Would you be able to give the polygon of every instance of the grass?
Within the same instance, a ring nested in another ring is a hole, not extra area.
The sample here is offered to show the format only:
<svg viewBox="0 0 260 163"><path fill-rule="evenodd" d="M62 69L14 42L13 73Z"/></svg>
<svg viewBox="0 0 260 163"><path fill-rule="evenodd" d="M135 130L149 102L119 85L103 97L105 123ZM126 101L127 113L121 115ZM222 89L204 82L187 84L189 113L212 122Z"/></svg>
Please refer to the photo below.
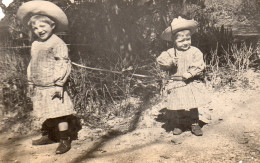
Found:
<svg viewBox="0 0 260 163"><path fill-rule="evenodd" d="M128 118L131 117L141 110L139 107L146 97L152 98L154 95L159 94L160 84L156 81L148 79L145 80L131 77L131 72L123 74L106 73L95 71L91 71L73 66L72 72L67 83L66 87L72 99L75 106L75 109L86 125L94 127L96 126L102 127L106 126L104 119L110 119L114 117ZM18 49L13 49L5 50L1 49L1 82L3 95L2 99L4 107L3 110L3 114L10 119L14 119L18 117L21 119L29 119L29 113L32 109L32 104L30 100L27 96L27 90L26 69L28 62L28 58L24 58L24 52ZM240 81L240 86L244 87L248 86L248 80L242 75L250 68L250 64L253 62L252 57L255 53L254 48L246 43L242 43L241 45L233 44L230 48L225 50L221 53L217 50L221 49L217 46L215 50L211 50L210 55L211 55L210 60L207 60L206 79L208 85L217 90L226 86L234 88L236 82ZM157 65L153 64L142 65L142 66L139 70L149 71L149 73L161 77L162 73ZM81 64L85 64L82 60Z"/></svg>
<svg viewBox="0 0 260 163"><path fill-rule="evenodd" d="M231 86L229 87L234 88L238 87L234 84L238 81L242 83L238 86L247 87L248 87L248 80L249 79L245 78L244 74L250 67L250 65L255 61L252 59L255 54L254 48L251 45L247 46L245 42L240 45L236 44L232 44L229 50L224 50L224 52L222 55L218 55L218 48L219 50L218 46L215 51L211 51L211 60L207 63L206 76L206 80L210 86L217 89L221 88L225 86ZM220 63L220 58L222 58L222 63Z"/></svg>
<svg viewBox="0 0 260 163"><path fill-rule="evenodd" d="M162 43L159 40L154 47L146 46L146 51L140 52L140 56L134 63L133 70L120 74L116 74L97 71L92 71L73 66L71 74L67 83L66 88L73 101L75 109L79 117L84 120L84 124L93 127L107 127L106 120L116 118L128 119L138 113L142 110L141 106L159 93L165 81L164 80L158 81L151 79L136 78L131 75L137 73L163 77L168 76L160 70L159 66L155 64L155 58L160 53L158 49ZM232 32L223 27L219 28L209 27L205 29L201 28L197 39L194 39L198 47L207 55L205 58L207 65L205 78L208 86L217 90L226 86L234 88L238 86L234 83L240 82L239 86L246 87L248 86L248 80L243 74L249 69L254 57L255 53L254 47L245 43L239 44L233 42ZM1 90L5 96L1 97L4 106L3 111L4 116L14 120L15 118L19 117L23 119L30 119L29 114L32 109L32 104L30 100L27 96L27 89L26 70L29 59L29 49L20 48L14 49L0 49L0 73L1 77L0 81L2 86ZM83 59L77 60L77 63L98 68L103 68L115 71L121 71L124 67L122 58L118 57L111 58L114 54L112 51L95 56L95 53L91 55L85 55ZM84 47L82 54L88 53L88 47ZM77 49L71 53L81 53ZM156 52L150 49L156 49ZM30 128L27 122L27 128ZM197 41L201 38L201 42ZM79 54L74 56L81 56Z"/></svg>
<svg viewBox="0 0 260 163"><path fill-rule="evenodd" d="M155 93L157 88L156 85L151 86L144 81L139 79L135 78L131 75L134 72L130 72L122 74L105 73L97 71L92 71L80 68L73 66L72 72L69 79L67 89L69 93L73 100L75 108L81 118L85 120L88 125L97 125L98 121L103 123L102 119L107 119L107 117L119 117L126 118L130 117L135 114L138 110L138 105L142 103L143 97L147 97L147 94L151 95ZM80 64L86 65L84 62Z"/></svg>
<svg viewBox="0 0 260 163"><path fill-rule="evenodd" d="M139 106L142 102L142 99L152 92L156 91L154 87L146 83L144 83L140 80L132 77L132 72L121 74L105 73L97 71L91 71L73 66L71 74L67 83L66 88L73 101L75 108L79 117L80 117L84 120L83 124L94 127L106 127L105 119L119 117L126 119L136 114L140 110ZM3 116L7 118L6 124L13 124L17 118L25 121L26 126L21 126L19 130L24 127L28 129L32 127L29 122L31 122L30 112L32 111L32 103L27 95L27 87L26 70L30 56L25 56L23 48L19 49L10 49L1 49L1 69L0 73L1 77L1 92L3 92L3 97L1 97L3 105ZM115 66L113 70L121 69L116 67ZM86 65L82 60L81 64ZM1 130L8 129L5 128Z"/></svg>
<svg viewBox="0 0 260 163"><path fill-rule="evenodd" d="M32 128L31 124L31 120L30 113L32 109L32 103L30 99L27 95L27 85L26 72L27 58L22 57L23 50L19 49L2 49L1 47L0 52L0 89L1 93L0 98L0 104L1 102L0 108L2 115L0 114L1 120L4 124L1 129L0 132L3 132L9 130L15 131L24 134L30 132Z"/></svg>
<svg viewBox="0 0 260 163"><path fill-rule="evenodd" d="M26 69L26 59L22 58L20 52L22 52L16 49L10 50L8 50L0 49L0 63L1 61L0 68L0 73L1 77L0 81L2 86L3 96L3 103L5 107L3 110L6 114L14 112L17 112L22 115L31 110L31 103L29 99L26 95L27 93L27 89Z"/></svg>

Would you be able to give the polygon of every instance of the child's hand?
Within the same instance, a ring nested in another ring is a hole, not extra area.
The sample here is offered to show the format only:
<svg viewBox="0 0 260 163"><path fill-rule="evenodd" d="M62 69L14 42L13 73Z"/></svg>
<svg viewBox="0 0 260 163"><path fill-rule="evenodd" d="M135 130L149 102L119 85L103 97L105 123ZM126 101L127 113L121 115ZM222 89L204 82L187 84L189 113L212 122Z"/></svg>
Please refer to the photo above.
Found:
<svg viewBox="0 0 260 163"><path fill-rule="evenodd" d="M192 77L192 74L190 73L184 73L182 77L183 77L184 80L186 80Z"/></svg>
<svg viewBox="0 0 260 163"><path fill-rule="evenodd" d="M63 88L64 87L58 87L54 88L56 89L54 94L52 95L52 99L56 98L56 97L60 99L60 100L63 99L63 93L64 95Z"/></svg>

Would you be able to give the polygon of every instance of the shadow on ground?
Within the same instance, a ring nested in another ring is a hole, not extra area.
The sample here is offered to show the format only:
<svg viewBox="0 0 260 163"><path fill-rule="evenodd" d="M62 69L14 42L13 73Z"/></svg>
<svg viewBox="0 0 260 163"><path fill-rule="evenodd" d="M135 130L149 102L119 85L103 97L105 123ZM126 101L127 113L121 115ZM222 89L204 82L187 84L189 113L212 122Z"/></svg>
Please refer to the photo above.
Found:
<svg viewBox="0 0 260 163"><path fill-rule="evenodd" d="M72 160L73 163L77 163L94 157L93 154L96 151L103 146L108 142L121 135L134 131L137 127L137 126L139 119L144 111L150 107L151 107L152 103L151 102L152 94L147 93L143 98L142 101L143 101L138 110L139 110L135 115L131 122L129 127L127 131L118 131L114 130L107 132L107 134L101 137L99 141L97 142L90 148L80 156ZM126 149L129 150L131 149ZM151 144L150 142L149 144Z"/></svg>
<svg viewBox="0 0 260 163"><path fill-rule="evenodd" d="M173 110L169 110L165 108L164 108L159 111L161 113L154 119L157 121L163 123L162 128L164 128L166 131L167 132L173 131L175 127L176 128L181 128L183 132L184 131L190 131L191 122L188 115L188 111L185 111L186 117L187 118L184 118L182 123L183 123L182 127L179 126L177 112ZM203 127L206 123L200 120L199 123L200 127Z"/></svg>
<svg viewBox="0 0 260 163"><path fill-rule="evenodd" d="M20 136L12 137L5 138L7 139L7 141L1 142L0 145L4 150L8 149L7 153L5 153L5 155L0 159L0 163L1 161L5 162L9 162L9 161L11 162L16 160L12 160L16 157L13 156L16 156L20 154L21 154L21 152L17 147L21 145L21 141L23 141L31 138L36 136L38 134L33 133L32 134Z"/></svg>

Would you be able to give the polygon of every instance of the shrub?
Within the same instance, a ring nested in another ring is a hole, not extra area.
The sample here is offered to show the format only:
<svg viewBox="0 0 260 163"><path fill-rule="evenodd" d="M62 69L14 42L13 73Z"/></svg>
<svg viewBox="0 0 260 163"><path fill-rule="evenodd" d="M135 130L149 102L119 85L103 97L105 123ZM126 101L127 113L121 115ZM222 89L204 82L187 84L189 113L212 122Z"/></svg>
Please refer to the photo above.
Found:
<svg viewBox="0 0 260 163"><path fill-rule="evenodd" d="M247 46L246 43L241 44L243 45L238 46L238 44L232 44L230 48L230 49L224 51L224 52L223 56L218 56L217 53L217 47L215 51L211 51L211 60L208 62L207 67L207 73L206 79L211 85L212 86L218 89L224 86L228 85L232 87L235 87L234 83L239 80L242 81L242 87L246 86L250 86L247 84L243 84L244 83L248 83L248 79L245 78L243 74L249 69L250 64L254 61L252 57L254 53L252 46ZM223 57L224 61L225 64L220 64L220 57Z"/></svg>
<svg viewBox="0 0 260 163"><path fill-rule="evenodd" d="M22 58L21 52L24 50L14 49L6 49L0 48L0 77L1 75L0 82L0 92L1 90L0 102L4 105L1 107L1 111L4 117L9 117L2 120L8 125L4 125L2 129L1 127L1 132L7 130L15 130L21 133L25 133L29 130L31 126L30 122L30 112L32 109L32 103L30 99L27 95L27 81L25 73L26 69L27 62L26 61L26 57ZM19 127L11 127L16 124L24 124Z"/></svg>

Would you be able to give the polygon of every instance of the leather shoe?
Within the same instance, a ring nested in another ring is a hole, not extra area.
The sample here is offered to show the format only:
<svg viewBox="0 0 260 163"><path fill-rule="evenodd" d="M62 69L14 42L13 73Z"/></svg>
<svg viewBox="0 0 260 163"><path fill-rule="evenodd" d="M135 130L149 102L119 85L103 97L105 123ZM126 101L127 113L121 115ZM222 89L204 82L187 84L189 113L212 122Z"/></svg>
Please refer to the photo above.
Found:
<svg viewBox="0 0 260 163"><path fill-rule="evenodd" d="M69 137L66 141L66 139L61 139L58 147L56 150L56 154L61 154L65 153L71 149L71 141Z"/></svg>
<svg viewBox="0 0 260 163"><path fill-rule="evenodd" d="M183 131L179 128L174 128L173 133L173 135L180 135Z"/></svg>
<svg viewBox="0 0 260 163"><path fill-rule="evenodd" d="M191 127L191 131L194 135L198 136L202 136L203 134L203 133L200 126L197 124L196 125L192 125Z"/></svg>
<svg viewBox="0 0 260 163"><path fill-rule="evenodd" d="M55 142L49 139L48 135L45 135L40 138L32 141L32 145L45 145L55 143Z"/></svg>

